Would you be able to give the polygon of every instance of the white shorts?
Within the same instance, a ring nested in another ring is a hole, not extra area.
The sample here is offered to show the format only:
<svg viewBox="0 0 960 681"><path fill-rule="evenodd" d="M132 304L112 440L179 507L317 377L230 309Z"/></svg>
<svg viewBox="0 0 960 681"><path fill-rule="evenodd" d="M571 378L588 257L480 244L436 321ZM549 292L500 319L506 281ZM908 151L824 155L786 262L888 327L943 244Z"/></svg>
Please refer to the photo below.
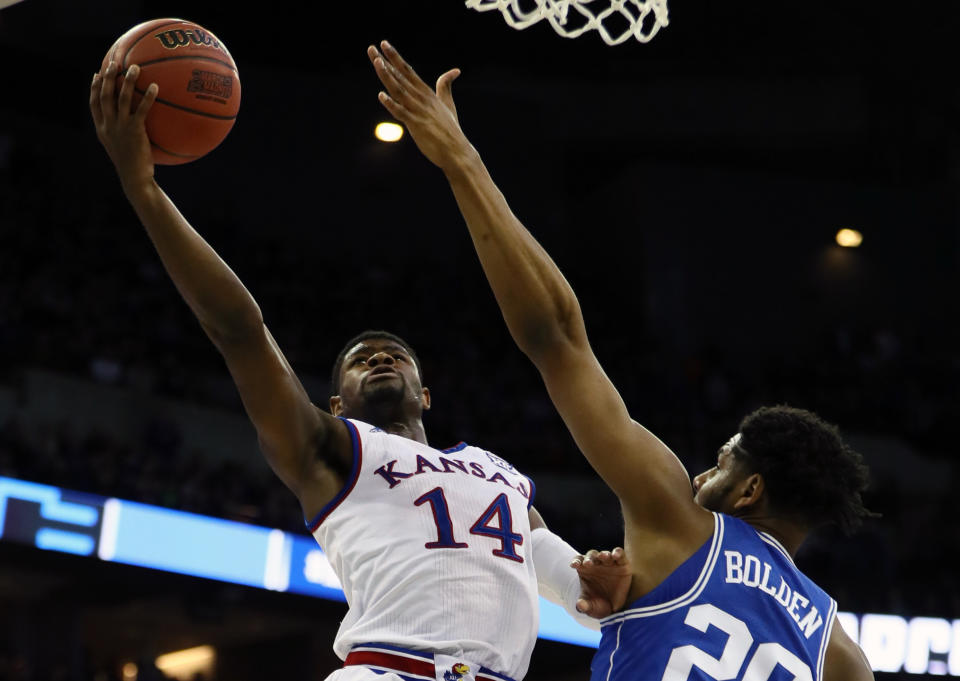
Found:
<svg viewBox="0 0 960 681"><path fill-rule="evenodd" d="M325 681L403 681L400 677L392 673L377 673L363 666L350 666L335 671L327 677Z"/></svg>

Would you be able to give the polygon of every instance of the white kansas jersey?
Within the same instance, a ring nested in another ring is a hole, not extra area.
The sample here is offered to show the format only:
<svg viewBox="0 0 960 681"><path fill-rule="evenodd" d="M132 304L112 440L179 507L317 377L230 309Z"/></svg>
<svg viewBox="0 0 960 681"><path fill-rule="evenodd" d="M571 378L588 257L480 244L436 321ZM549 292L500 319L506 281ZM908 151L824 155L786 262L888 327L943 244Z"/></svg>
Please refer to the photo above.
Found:
<svg viewBox="0 0 960 681"><path fill-rule="evenodd" d="M340 627L333 649L344 660L353 647L373 643L461 656L502 675L522 680L527 670L538 628L538 595L528 514L535 490L531 481L502 459L482 449L463 444L441 451L359 421L345 419L353 441L353 466L344 488L308 525L342 583L349 609Z"/></svg>

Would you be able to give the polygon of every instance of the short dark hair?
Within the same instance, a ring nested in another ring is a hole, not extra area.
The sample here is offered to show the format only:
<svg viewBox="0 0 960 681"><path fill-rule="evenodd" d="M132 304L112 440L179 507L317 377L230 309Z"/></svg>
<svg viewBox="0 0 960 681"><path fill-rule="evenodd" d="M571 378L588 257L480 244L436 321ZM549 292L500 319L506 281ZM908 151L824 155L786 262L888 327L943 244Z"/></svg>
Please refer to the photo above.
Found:
<svg viewBox="0 0 960 681"><path fill-rule="evenodd" d="M746 463L751 470L763 475L772 510L804 523L812 529L823 525L836 524L847 535L859 527L865 518L878 516L865 508L861 495L869 485L869 471L860 454L844 443L837 428L810 411L781 405L760 408L747 415L740 424L740 438L733 450L735 458Z"/></svg>
<svg viewBox="0 0 960 681"><path fill-rule="evenodd" d="M394 342L403 347L412 359L422 380L423 375L420 361L412 347L404 340L398 336L389 332L381 330L366 330L347 341L338 355L333 366L331 380L331 396L339 395L341 386L340 380L343 362L349 350L362 341L374 339L384 339Z"/></svg>

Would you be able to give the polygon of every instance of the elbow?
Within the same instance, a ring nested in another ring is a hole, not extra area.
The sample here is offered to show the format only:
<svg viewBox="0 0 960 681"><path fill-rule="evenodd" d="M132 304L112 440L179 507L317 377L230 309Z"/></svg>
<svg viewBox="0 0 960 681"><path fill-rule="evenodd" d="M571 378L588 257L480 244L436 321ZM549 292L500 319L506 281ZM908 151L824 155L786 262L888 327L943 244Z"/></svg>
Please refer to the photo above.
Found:
<svg viewBox="0 0 960 681"><path fill-rule="evenodd" d="M563 348L574 346L585 340L586 335L578 303L575 299L566 301L565 305L555 307L552 315L529 320L513 337L522 351L538 366L557 354Z"/></svg>
<svg viewBox="0 0 960 681"><path fill-rule="evenodd" d="M201 325L214 344L218 347L237 344L258 335L262 335L264 327L264 321L259 305L254 304L250 306L246 306L231 313L218 315L213 321L201 320Z"/></svg>

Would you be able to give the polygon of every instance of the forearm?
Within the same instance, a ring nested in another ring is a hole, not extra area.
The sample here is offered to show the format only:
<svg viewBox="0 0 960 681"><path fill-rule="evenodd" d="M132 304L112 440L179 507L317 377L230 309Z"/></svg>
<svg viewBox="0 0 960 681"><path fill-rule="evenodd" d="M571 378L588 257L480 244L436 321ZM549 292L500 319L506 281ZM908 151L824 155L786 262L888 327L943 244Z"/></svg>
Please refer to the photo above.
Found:
<svg viewBox="0 0 960 681"><path fill-rule="evenodd" d="M124 183L124 191L147 232L166 270L179 292L214 342L255 330L259 331L263 321L259 306L230 268L192 227L154 180L150 179L132 185Z"/></svg>
<svg viewBox="0 0 960 681"><path fill-rule="evenodd" d="M554 343L572 337L579 329L580 312L579 305L571 288L551 258L512 212L505 198L493 181L479 156L472 147L467 147L444 170L469 231L480 261L511 334L521 349L535 361L540 352Z"/></svg>

